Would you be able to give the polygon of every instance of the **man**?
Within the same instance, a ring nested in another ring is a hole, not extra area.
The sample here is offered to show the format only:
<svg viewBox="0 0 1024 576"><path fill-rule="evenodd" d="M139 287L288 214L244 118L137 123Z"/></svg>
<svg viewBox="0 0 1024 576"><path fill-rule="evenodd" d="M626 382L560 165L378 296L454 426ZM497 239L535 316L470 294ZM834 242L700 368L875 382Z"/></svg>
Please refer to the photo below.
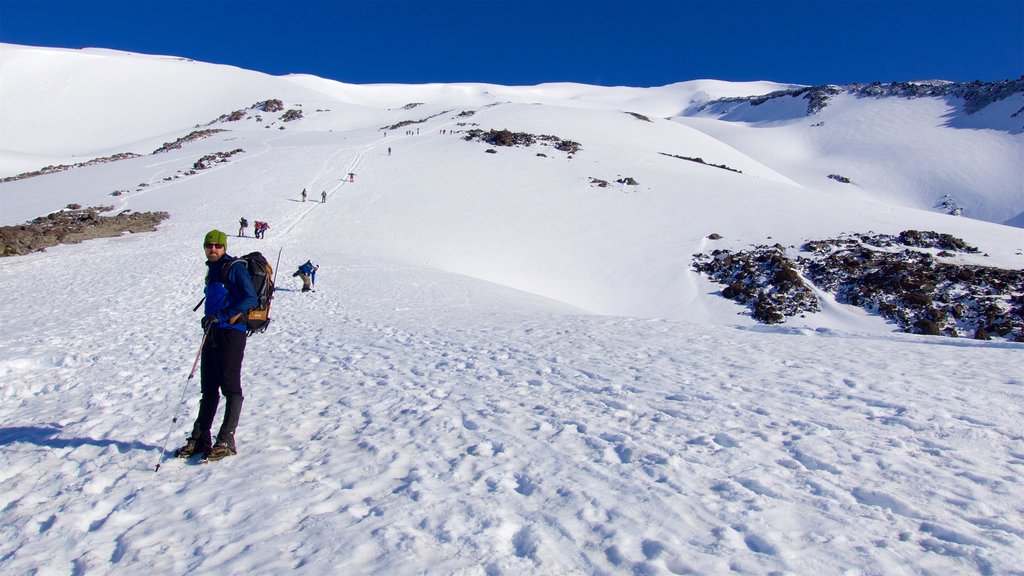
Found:
<svg viewBox="0 0 1024 576"><path fill-rule="evenodd" d="M237 454L234 435L239 419L243 397L241 385L241 368L246 342L246 313L256 305L257 297L244 262L233 266L235 259L226 253L226 233L213 229L203 238L208 270L206 278L204 318L200 321L205 334L201 355L201 387L202 393L198 415L191 434L185 445L177 450L176 457L186 458L196 454L204 454L210 461ZM214 444L211 437L211 428L222 392L226 400L223 421Z"/></svg>
<svg viewBox="0 0 1024 576"><path fill-rule="evenodd" d="M315 282L315 274L318 269L318 265L314 266L308 259L306 263L302 264L292 276L295 277L299 277L303 283L302 292L306 292L311 291Z"/></svg>

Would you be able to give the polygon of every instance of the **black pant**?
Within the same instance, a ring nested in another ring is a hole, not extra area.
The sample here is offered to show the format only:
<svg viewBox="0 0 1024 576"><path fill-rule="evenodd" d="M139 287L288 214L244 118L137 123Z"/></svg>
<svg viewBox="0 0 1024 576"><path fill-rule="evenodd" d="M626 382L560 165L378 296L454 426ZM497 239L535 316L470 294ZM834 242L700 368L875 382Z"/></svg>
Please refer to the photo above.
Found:
<svg viewBox="0 0 1024 576"><path fill-rule="evenodd" d="M199 413L193 428L192 436L203 449L211 445L211 428L219 403L220 393L224 394L226 401L224 419L217 437L218 442L226 442L234 450L234 433L238 423L243 397L241 383L241 368L247 338L244 331L227 328L222 329L212 328L202 351L200 368L202 397L200 403Z"/></svg>

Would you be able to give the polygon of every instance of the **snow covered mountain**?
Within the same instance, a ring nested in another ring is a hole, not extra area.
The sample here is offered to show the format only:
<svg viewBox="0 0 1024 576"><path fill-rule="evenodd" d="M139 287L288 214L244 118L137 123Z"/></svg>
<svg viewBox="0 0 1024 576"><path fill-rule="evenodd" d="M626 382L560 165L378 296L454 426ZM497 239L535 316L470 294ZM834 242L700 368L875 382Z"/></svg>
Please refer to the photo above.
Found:
<svg viewBox="0 0 1024 576"><path fill-rule="evenodd" d="M1024 267L1024 141L1019 90L968 113L965 96L864 94L839 89L809 115L806 86L698 80L654 88L459 84L358 86L307 76L280 77L177 58L92 49L64 50L0 44L0 225L16 225L74 204L171 213L157 231L62 246L0 261L0 511L0 572L97 573L663 574L762 573L1009 573L1024 561L1019 411L1023 401L1022 343L901 335L885 319L818 293L821 309L774 327L761 326L692 266L694 254L776 243L787 249L840 234L921 230L950 234L980 249L950 256L956 263L1018 270ZM198 390L183 387L198 343L198 318L190 310L202 293L202 235L213 227L229 232L229 253L282 254L272 330L250 340L244 372L247 399L239 431L240 456L206 467L171 464L154 474L168 431L176 444L195 408ZM300 294L287 277L306 258L322 265L316 294ZM233 236L242 217L271 223L265 240Z"/></svg>

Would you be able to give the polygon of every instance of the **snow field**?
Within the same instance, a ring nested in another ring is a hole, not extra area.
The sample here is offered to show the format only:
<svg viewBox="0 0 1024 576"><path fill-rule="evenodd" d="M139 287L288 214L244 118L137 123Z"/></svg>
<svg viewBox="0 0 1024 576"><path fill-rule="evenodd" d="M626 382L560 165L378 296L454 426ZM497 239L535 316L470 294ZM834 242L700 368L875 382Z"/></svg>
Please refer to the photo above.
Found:
<svg viewBox="0 0 1024 576"><path fill-rule="evenodd" d="M5 468L20 480L4 492L12 526L46 536L4 553L12 567L72 565L98 572L145 566L168 571L320 571L343 564L364 572L497 573L795 571L856 566L868 573L905 570L908 562L934 570L998 570L1015 560L1019 455L1013 449L1022 378L987 379L990 366L1008 366L1019 350L975 345L957 347L954 361L940 342L866 340L851 349L846 336L810 331L750 332L666 322L495 310L495 305L454 306L455 313L409 309L425 292L400 293L397 287L442 282L445 293L461 283L432 271L366 266L349 268L346 280L326 275L315 294L282 290L275 333L251 340L246 362L247 402L239 435L240 457L202 467L171 461L154 474L154 456L192 355L182 338L155 337L166 348L182 350L183 358L154 360L169 382L135 381L135 373L101 359L131 345L85 336L67 347L91 361L59 391L65 409L49 400L55 393L26 383L62 370L48 365L24 374L5 366L16 403L5 400L5 421L49 423L6 428ZM348 310L335 295L359 289L384 292L373 316ZM194 394L185 404L185 423L196 407ZM954 372L963 385L949 390L949 372ZM885 359L865 367L862 355ZM49 539L68 542L56 554ZM125 335L142 337L142 326Z"/></svg>
<svg viewBox="0 0 1024 576"><path fill-rule="evenodd" d="M823 312L781 327L759 327L688 268L692 252L860 231L939 230L963 237L989 254L964 260L1019 266L1020 230L793 185L799 178L739 145L660 120L649 124L612 109L613 98L571 86L540 87L540 96L583 100L576 109L509 103L476 87L353 87L289 78L316 94L301 101L306 118L281 130L248 120L181 150L2 185L2 222L18 223L73 202L172 213L157 232L104 239L0 261L0 570L12 574L554 574L1013 574L1024 561L1021 344L898 335L877 318L831 303ZM201 339L195 306L203 289L202 236L213 227L229 233L229 254L261 250L273 264L282 250L270 330L249 340L242 378L246 397L238 433L239 455L207 466L173 459L153 468L187 433L198 406L198 379L186 380ZM585 150L571 160L551 149L500 149L496 156L439 129L458 129L454 115L471 104L482 129L527 130L582 141ZM628 91L621 108L649 114L678 100ZM183 176L199 156L238 147L246 152L193 176ZM302 293L291 272L308 258L320 264L316 293ZM234 237L240 216L271 223L265 240ZM743 176L658 155L662 150L742 167ZM455 109L424 124L418 137L379 127ZM587 178L637 177L638 190L592 188ZM400 110L432 94L460 94L459 98ZM279 95L244 88L244 105ZM194 122L232 111L197 107ZM661 91L712 90L715 82ZM368 108L386 94L391 110Z"/></svg>

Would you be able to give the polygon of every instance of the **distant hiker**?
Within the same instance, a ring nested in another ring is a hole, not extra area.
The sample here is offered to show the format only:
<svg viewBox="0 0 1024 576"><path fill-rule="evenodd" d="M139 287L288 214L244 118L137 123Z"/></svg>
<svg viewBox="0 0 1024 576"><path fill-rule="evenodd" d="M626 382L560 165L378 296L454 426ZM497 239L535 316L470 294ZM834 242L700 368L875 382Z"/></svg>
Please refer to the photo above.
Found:
<svg viewBox="0 0 1024 576"><path fill-rule="evenodd" d="M353 173L348 173L348 177L350 182L354 182L354 178L355 174Z"/></svg>
<svg viewBox="0 0 1024 576"><path fill-rule="evenodd" d="M260 239L264 239L265 231L270 228L268 223L261 221L254 221L254 237Z"/></svg>
<svg viewBox="0 0 1024 576"><path fill-rule="evenodd" d="M392 151L391 147L388 147L388 156L391 156L392 152Z"/></svg>
<svg viewBox="0 0 1024 576"><path fill-rule="evenodd" d="M304 264L300 265L297 270L292 276L294 277L298 277L302 280L303 284L302 292L306 292L311 291L315 283L315 274L318 269L318 265L314 265L308 260Z"/></svg>
<svg viewBox="0 0 1024 576"><path fill-rule="evenodd" d="M322 201L322 203L326 203L327 197L327 195L326 191L322 191L321 197Z"/></svg>
<svg viewBox="0 0 1024 576"><path fill-rule="evenodd" d="M205 237L203 246L207 260L204 315L201 321L204 337L201 353L201 397L198 415L186 444L176 451L175 456L183 459L200 453L212 461L236 454L235 432L239 421L243 397L241 382L241 369L247 337L245 314L257 304L257 297L246 266L230 266L235 259L226 253L226 233L212 229ZM214 443L210 432L217 411L221 392L225 397L225 409L222 423Z"/></svg>
<svg viewBox="0 0 1024 576"><path fill-rule="evenodd" d="M302 202L304 202L306 201L307 193L306 189L304 188L301 193Z"/></svg>
<svg viewBox="0 0 1024 576"><path fill-rule="evenodd" d="M240 226L239 233L238 231L238 236L241 237L245 236L245 230L248 228L249 224L246 218L242 217L239 222Z"/></svg>

